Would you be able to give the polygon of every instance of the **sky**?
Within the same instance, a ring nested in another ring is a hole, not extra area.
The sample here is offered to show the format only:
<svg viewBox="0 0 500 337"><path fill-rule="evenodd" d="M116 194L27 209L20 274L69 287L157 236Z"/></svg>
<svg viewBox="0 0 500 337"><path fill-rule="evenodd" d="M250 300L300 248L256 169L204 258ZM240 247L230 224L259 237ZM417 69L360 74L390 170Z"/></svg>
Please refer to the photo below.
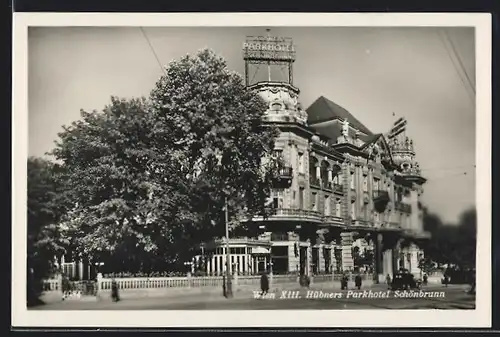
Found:
<svg viewBox="0 0 500 337"><path fill-rule="evenodd" d="M465 27L449 28L416 27L412 28L326 27L269 27L273 36L292 37L296 51L296 60L294 64L294 85L301 89L300 101L305 109L320 96L324 96L345 108L373 132L386 133L397 118L404 117L408 120L407 135L413 139L419 164L428 181L424 186L423 203L446 222L456 223L461 212L475 205L475 58L474 29ZM266 35L262 27L145 28L129 27L30 27L28 34L28 63L29 156L43 156L52 149L62 126L80 118L80 110L100 110L109 103L111 95L128 98L147 96L163 73L162 66L173 60L207 47L225 58L229 68L243 74L242 44L247 36ZM256 74L254 80L265 79L265 72L251 69L251 78ZM275 70L272 75L275 80L281 80L281 70Z"/></svg>

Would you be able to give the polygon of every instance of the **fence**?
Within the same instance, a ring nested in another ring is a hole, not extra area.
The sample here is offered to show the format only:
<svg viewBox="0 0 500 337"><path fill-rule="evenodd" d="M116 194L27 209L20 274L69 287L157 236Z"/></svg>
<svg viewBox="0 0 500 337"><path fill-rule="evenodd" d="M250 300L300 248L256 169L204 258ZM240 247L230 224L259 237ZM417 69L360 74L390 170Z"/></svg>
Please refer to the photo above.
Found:
<svg viewBox="0 0 500 337"><path fill-rule="evenodd" d="M154 277L114 278L120 290L148 290L173 288L176 289L201 288L215 288L222 287L223 281L223 276L214 276L192 277L189 276L185 277ZM84 294L90 295L102 290L107 291L111 290L112 284L112 279L108 278L99 278L95 285L95 288L89 289L89 284L95 284L92 282L70 282L72 286L70 290L78 290ZM258 286L260 283L260 276L235 276L233 279L233 284L243 286ZM291 284L298 282L298 275L289 274L287 275L274 275L270 276L271 283L276 285ZM341 274L322 274L312 276L312 283L340 282ZM44 291L59 291L63 290L62 279L45 280ZM360 274L364 281L373 279L372 274ZM354 275L350 275L350 279L354 282Z"/></svg>

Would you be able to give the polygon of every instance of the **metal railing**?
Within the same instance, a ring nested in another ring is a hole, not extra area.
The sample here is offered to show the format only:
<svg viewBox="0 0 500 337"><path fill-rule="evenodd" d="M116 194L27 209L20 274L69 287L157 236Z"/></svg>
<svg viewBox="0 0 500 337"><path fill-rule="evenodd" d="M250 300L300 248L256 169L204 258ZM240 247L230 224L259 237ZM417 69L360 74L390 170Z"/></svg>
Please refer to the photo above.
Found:
<svg viewBox="0 0 500 337"><path fill-rule="evenodd" d="M337 216L330 215L326 215L323 217L323 221L329 223L345 224L344 223L344 218Z"/></svg>
<svg viewBox="0 0 500 337"><path fill-rule="evenodd" d="M383 198L389 198L389 196L388 191L382 190L374 190L373 193L373 197L374 199Z"/></svg>
<svg viewBox="0 0 500 337"><path fill-rule="evenodd" d="M293 168L289 166L283 166L279 168L279 177L282 178L289 179L293 177Z"/></svg>
<svg viewBox="0 0 500 337"><path fill-rule="evenodd" d="M296 209L278 208L273 210L273 216L295 217L315 217L319 219L323 216L320 212L311 210Z"/></svg>
<svg viewBox="0 0 500 337"><path fill-rule="evenodd" d="M321 182L319 178L316 177L311 175L309 180L310 181L310 185L314 186L319 187L321 186Z"/></svg>

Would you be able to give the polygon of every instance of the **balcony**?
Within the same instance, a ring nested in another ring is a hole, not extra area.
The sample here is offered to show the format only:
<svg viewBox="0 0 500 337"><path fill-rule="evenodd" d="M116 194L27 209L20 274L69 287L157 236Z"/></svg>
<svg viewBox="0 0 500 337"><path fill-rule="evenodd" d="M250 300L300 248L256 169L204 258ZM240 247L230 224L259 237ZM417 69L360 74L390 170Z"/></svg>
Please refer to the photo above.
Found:
<svg viewBox="0 0 500 337"><path fill-rule="evenodd" d="M329 215L325 215L327 216L324 216L323 221L326 223L340 225L344 225L345 223L344 218L336 216Z"/></svg>
<svg viewBox="0 0 500 337"><path fill-rule="evenodd" d="M328 182L323 185L324 190L325 189L330 190L336 192L340 192L340 194L343 190L343 186L340 184L332 182Z"/></svg>
<svg viewBox="0 0 500 337"><path fill-rule="evenodd" d="M337 183L333 183L333 188L334 192L339 192L339 193L343 192L343 187L342 185Z"/></svg>
<svg viewBox="0 0 500 337"><path fill-rule="evenodd" d="M275 208L277 209L272 209L271 214L266 220L271 221L305 221L321 223L322 221L322 214L317 211L297 209ZM253 219L255 221L260 221L264 220L263 217L258 217Z"/></svg>
<svg viewBox="0 0 500 337"><path fill-rule="evenodd" d="M373 193L373 198L374 200L381 199L381 200L385 199L389 199L389 195L387 191L383 190L374 190Z"/></svg>
<svg viewBox="0 0 500 337"><path fill-rule="evenodd" d="M310 185L315 187L320 188L321 186L321 184L320 179L314 176L310 175L310 180L309 178Z"/></svg>
<svg viewBox="0 0 500 337"><path fill-rule="evenodd" d="M395 231L394 230L398 231L403 229L399 223L391 222L383 222L380 227L382 229Z"/></svg>
<svg viewBox="0 0 500 337"><path fill-rule="evenodd" d="M390 200L388 192L383 190L374 190L373 193L373 198L375 209L377 212L381 213L385 211L388 203Z"/></svg>
<svg viewBox="0 0 500 337"><path fill-rule="evenodd" d="M395 208L398 212L399 211L406 213L411 213L412 209L411 205L410 205L406 203L400 202L396 202L395 204Z"/></svg>
<svg viewBox="0 0 500 337"><path fill-rule="evenodd" d="M354 219L356 220L352 220L352 225L353 227L366 228L375 228L375 224L372 222L366 220L360 219Z"/></svg>
<svg viewBox="0 0 500 337"><path fill-rule="evenodd" d="M274 187L284 187L282 188L288 187L291 185L293 177L293 168L289 166L283 166L278 169L278 174L273 183Z"/></svg>

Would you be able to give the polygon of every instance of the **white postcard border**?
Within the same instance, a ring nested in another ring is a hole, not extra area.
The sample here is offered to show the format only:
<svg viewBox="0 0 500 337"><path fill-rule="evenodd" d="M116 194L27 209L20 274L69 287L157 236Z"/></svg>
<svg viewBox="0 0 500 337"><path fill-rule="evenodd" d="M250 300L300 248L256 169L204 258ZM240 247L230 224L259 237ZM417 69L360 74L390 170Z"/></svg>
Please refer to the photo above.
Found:
<svg viewBox="0 0 500 337"><path fill-rule="evenodd" d="M13 64L12 166L12 325L16 327L116 327L271 327L367 327L491 327L491 322L491 98L491 15L480 13L382 13L341 14L321 13L182 13L171 14L99 13L13 13ZM26 209L28 134L28 75L27 30L28 26L142 26L146 27L237 26L264 26L325 27L329 26L364 27L468 26L476 28L476 195L478 220L477 273L476 310L407 310L402 311L383 310L256 310L249 314L243 314L237 310L209 311L51 311L26 310Z"/></svg>

